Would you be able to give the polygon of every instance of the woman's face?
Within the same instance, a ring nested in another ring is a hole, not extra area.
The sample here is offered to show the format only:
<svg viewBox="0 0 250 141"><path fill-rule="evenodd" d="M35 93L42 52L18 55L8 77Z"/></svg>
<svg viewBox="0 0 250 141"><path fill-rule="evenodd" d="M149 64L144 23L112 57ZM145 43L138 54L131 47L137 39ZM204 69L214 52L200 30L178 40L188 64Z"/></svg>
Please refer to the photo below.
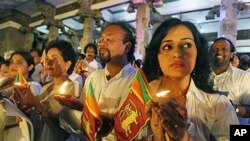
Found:
<svg viewBox="0 0 250 141"><path fill-rule="evenodd" d="M47 72L49 76L55 77L64 76L62 75L67 75L67 70L68 66L64 60L62 56L60 51L56 48L52 48L48 50L47 56L45 60L46 64L46 72Z"/></svg>
<svg viewBox="0 0 250 141"><path fill-rule="evenodd" d="M239 65L239 59L236 54L234 54L232 59L231 63L234 67L238 67Z"/></svg>
<svg viewBox="0 0 250 141"><path fill-rule="evenodd" d="M161 42L158 54L158 59L160 66L161 69L165 77L180 79L190 75L196 63L197 51L192 32L185 26L183 25L178 25L178 26L171 28L168 33L163 39Z"/></svg>
<svg viewBox="0 0 250 141"><path fill-rule="evenodd" d="M10 77L10 72L9 68L6 64L2 64L1 67L1 72L0 76L3 77Z"/></svg>
<svg viewBox="0 0 250 141"><path fill-rule="evenodd" d="M29 67L27 62L26 62L25 58L24 58L20 55L19 54L15 54L15 56L14 54L10 60L9 68L10 70L10 74L11 78L14 78L18 72L19 70L26 78L26 80L28 76L28 72L35 66L31 65Z"/></svg>

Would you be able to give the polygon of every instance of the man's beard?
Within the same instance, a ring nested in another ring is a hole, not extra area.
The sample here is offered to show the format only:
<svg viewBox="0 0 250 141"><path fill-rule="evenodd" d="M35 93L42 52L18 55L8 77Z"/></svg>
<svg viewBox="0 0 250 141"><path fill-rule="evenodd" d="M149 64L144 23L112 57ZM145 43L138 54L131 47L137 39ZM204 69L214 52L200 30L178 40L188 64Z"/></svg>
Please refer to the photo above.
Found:
<svg viewBox="0 0 250 141"><path fill-rule="evenodd" d="M106 51L109 53L105 54L100 54L100 58L101 62L105 63L109 63L107 62L111 61L111 55L109 50Z"/></svg>
<svg viewBox="0 0 250 141"><path fill-rule="evenodd" d="M227 65L231 62L225 59L222 59L214 58L213 62L214 66L220 67L223 66Z"/></svg>

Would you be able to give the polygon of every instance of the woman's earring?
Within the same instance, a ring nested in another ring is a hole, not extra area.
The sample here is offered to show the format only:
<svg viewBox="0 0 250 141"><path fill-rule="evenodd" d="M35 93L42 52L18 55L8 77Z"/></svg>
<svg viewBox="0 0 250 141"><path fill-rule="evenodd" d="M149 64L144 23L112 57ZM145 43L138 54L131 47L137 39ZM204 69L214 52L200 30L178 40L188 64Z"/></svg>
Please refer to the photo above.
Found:
<svg viewBox="0 0 250 141"><path fill-rule="evenodd" d="M192 75L193 76L195 76L195 70L193 70Z"/></svg>

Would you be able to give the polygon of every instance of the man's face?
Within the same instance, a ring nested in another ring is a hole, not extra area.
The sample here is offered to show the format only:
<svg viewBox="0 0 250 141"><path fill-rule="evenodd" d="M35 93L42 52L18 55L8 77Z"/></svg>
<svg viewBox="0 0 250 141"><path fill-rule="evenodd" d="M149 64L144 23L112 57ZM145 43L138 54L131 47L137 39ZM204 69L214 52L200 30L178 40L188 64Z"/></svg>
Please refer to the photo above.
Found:
<svg viewBox="0 0 250 141"><path fill-rule="evenodd" d="M86 51L86 60L92 61L93 60L94 60L95 55L95 51L93 47L88 47Z"/></svg>
<svg viewBox="0 0 250 141"><path fill-rule="evenodd" d="M211 61L214 67L218 67L227 66L230 64L230 59L232 56L230 45L230 43L228 41L224 40L220 40L216 41L213 45L210 50L210 55Z"/></svg>
<svg viewBox="0 0 250 141"><path fill-rule="evenodd" d="M106 27L102 33L98 45L99 43L99 48L100 58L102 62L107 63L111 61L113 59L123 57L127 54L126 51L126 43L123 42L124 37L126 33L125 32L120 26L115 25L111 25L107 27Z"/></svg>

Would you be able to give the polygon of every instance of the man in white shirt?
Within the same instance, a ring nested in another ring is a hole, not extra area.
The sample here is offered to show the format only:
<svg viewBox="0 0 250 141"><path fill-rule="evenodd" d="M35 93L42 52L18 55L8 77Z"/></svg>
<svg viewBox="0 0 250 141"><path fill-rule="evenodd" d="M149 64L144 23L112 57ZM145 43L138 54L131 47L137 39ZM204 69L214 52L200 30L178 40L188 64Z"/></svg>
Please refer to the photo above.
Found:
<svg viewBox="0 0 250 141"><path fill-rule="evenodd" d="M213 80L214 84L214 90L221 92L227 93L228 95L227 97L232 101L235 106L237 115L238 115L239 119L241 124L248 124L248 119L250 116L250 112L249 108L250 102L250 86L249 88L250 80L250 74L245 71L244 71L232 66L230 63L230 59L233 57L233 53L235 50L235 48L233 44L229 39L222 37L217 39L216 39L210 48L210 56L212 69L213 71L211 75L211 79Z"/></svg>
<svg viewBox="0 0 250 141"><path fill-rule="evenodd" d="M76 99L72 99L72 97L65 102L66 99L60 100L61 104L66 105L74 109L82 110L82 101L84 104L85 98L85 94L87 93L89 84L92 83L93 93L95 98L98 105L103 122L102 128L99 133L98 140L106 141L110 140L115 141L117 140L115 133L113 129L114 123L114 117L123 104L127 97L130 90L130 88L135 77L136 71L131 65L130 62L134 59L135 39L134 35L130 26L122 21L117 23L110 23L104 28L98 41L100 56L101 61L105 63L106 65L104 69L97 70L93 72L88 76L86 80L83 88L83 92L80 96L81 101ZM136 139L141 139L146 136L147 128L143 128L137 135ZM84 122L81 125L83 130L88 131L88 126L85 126ZM88 121L82 117L81 121Z"/></svg>
<svg viewBox="0 0 250 141"><path fill-rule="evenodd" d="M97 55L97 46L95 44L91 43L87 44L84 48L84 52L86 56L86 58L84 60L87 62L88 66L88 72L90 73L94 71L102 68L101 64L95 60L95 58Z"/></svg>

